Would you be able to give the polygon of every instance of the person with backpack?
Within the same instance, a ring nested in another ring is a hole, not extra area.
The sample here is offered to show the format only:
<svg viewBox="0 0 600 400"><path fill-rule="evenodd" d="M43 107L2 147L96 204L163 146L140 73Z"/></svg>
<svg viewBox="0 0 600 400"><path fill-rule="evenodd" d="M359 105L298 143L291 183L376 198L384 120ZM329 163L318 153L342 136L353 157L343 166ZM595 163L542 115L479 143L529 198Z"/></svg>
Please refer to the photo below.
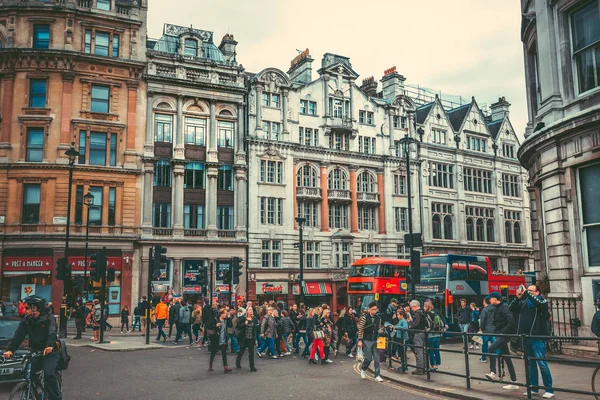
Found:
<svg viewBox="0 0 600 400"><path fill-rule="evenodd" d="M526 290L522 284L516 291L517 298L513 300L509 308L514 313L517 320L517 334L524 334L532 336L548 336L548 326L550 317L548 309L548 302L542 297L537 285L530 285ZM538 360L529 360L528 365L530 384L537 387L539 383L538 366L540 371L545 391L543 398L554 398L554 392L552 389L552 376L546 359L546 340L542 339L527 339L527 355ZM531 394L537 394L537 390L533 389Z"/></svg>
<svg viewBox="0 0 600 400"><path fill-rule="evenodd" d="M480 322L480 317L481 311L473 301L470 305L470 319L468 331L473 334L478 332L480 327L479 328ZM470 338L471 343L470 345L470 349L474 349L479 350L479 343L473 341L473 335Z"/></svg>
<svg viewBox="0 0 600 400"><path fill-rule="evenodd" d="M178 344L182 338L183 334L187 334L189 339L189 345L191 346L193 341L190 327L191 317L191 311L189 305L184 305L179 307L179 316L178 321L177 332L175 340L173 343Z"/></svg>
<svg viewBox="0 0 600 400"><path fill-rule="evenodd" d="M133 312L132 331L135 332L136 325L138 328L138 332L141 332L140 313L140 309L139 305L134 308Z"/></svg>
<svg viewBox="0 0 600 400"><path fill-rule="evenodd" d="M424 314L427 321L427 326L431 328L428 334L429 356L431 370L437 370L441 364L441 357L439 348L440 348L442 332L446 330L447 326L439 314L435 312L433 303L427 300L424 304Z"/></svg>
<svg viewBox="0 0 600 400"><path fill-rule="evenodd" d="M482 353L484 353L480 359L480 362L485 363L487 362L487 357L485 353L488 353L489 342L494 343L496 339L493 335L495 330L494 321L494 306L490 304L490 300L489 296L483 299L483 308L480 314L480 331L483 335L482 336Z"/></svg>
<svg viewBox="0 0 600 400"><path fill-rule="evenodd" d="M358 347L363 349L364 359L361 365L361 378L366 380L367 374L367 370L372 361L374 362L374 368L375 380L378 382L384 382L380 375L380 366L379 353L377 347L377 339L382 327L381 317L377 313L378 309L376 301L368 304L368 312L362 315L358 324Z"/></svg>

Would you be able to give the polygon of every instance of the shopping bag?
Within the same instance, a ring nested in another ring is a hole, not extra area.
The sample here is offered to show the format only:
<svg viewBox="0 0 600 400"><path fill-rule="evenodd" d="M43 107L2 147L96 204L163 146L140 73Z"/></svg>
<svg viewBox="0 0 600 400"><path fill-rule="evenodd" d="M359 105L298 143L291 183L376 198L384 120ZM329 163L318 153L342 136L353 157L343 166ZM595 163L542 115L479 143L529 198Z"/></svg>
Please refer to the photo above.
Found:
<svg viewBox="0 0 600 400"><path fill-rule="evenodd" d="M363 347L358 347L356 359L357 361L362 362L364 359L364 354L362 348Z"/></svg>
<svg viewBox="0 0 600 400"><path fill-rule="evenodd" d="M387 348L386 337L382 336L377 338L377 343L376 345L377 349L381 350L385 350Z"/></svg>

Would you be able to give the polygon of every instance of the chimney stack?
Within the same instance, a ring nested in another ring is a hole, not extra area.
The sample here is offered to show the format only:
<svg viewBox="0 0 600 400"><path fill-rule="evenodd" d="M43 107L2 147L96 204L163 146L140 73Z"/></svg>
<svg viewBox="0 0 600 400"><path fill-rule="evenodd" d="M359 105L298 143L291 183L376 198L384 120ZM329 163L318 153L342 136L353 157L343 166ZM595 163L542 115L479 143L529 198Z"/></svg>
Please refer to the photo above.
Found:
<svg viewBox="0 0 600 400"><path fill-rule="evenodd" d="M384 71L384 75L381 80L382 84L383 98L387 100L391 100L399 95L404 94L404 82L406 78L398 73L397 73L395 65L394 67L389 68Z"/></svg>
<svg viewBox="0 0 600 400"><path fill-rule="evenodd" d="M293 59L290 66L288 73L292 81L301 83L306 85L312 81L312 63L313 59L310 57L310 53L308 48L307 48Z"/></svg>
<svg viewBox="0 0 600 400"><path fill-rule="evenodd" d="M492 121L503 119L504 117L509 115L509 109L511 104L506 101L505 97L500 97L497 102L490 105L490 108L492 113L491 117Z"/></svg>
<svg viewBox="0 0 600 400"><path fill-rule="evenodd" d="M234 40L233 34L226 33L223 37L219 48L223 54L226 61L230 63L237 63L236 58L236 47L238 42Z"/></svg>
<svg viewBox="0 0 600 400"><path fill-rule="evenodd" d="M372 97L376 97L377 95L377 91L378 83L375 81L373 76L371 76L364 79L363 80L361 85L360 88L367 96Z"/></svg>

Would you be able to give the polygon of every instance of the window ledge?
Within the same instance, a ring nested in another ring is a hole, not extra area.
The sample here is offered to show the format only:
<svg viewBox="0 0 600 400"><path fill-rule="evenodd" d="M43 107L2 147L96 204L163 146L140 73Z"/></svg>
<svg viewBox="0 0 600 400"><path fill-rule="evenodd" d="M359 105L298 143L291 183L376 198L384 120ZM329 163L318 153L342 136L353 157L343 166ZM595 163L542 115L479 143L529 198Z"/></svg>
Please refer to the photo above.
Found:
<svg viewBox="0 0 600 400"><path fill-rule="evenodd" d="M22 111L23 115L30 116L49 116L51 109L49 108L43 107L45 108L39 107L22 107Z"/></svg>
<svg viewBox="0 0 600 400"><path fill-rule="evenodd" d="M262 105L262 108L270 109L280 111L283 109L281 107L277 107L269 106Z"/></svg>
<svg viewBox="0 0 600 400"><path fill-rule="evenodd" d="M311 114L299 112L299 115L303 116L314 117L320 117L320 115L316 114Z"/></svg>
<svg viewBox="0 0 600 400"><path fill-rule="evenodd" d="M285 187L288 186L284 183L279 183L263 182L259 181L258 184L262 185L278 187Z"/></svg>
<svg viewBox="0 0 600 400"><path fill-rule="evenodd" d="M82 118L99 120L113 122L117 122L119 118L118 114L95 112L88 110L83 110L79 113L81 113Z"/></svg>

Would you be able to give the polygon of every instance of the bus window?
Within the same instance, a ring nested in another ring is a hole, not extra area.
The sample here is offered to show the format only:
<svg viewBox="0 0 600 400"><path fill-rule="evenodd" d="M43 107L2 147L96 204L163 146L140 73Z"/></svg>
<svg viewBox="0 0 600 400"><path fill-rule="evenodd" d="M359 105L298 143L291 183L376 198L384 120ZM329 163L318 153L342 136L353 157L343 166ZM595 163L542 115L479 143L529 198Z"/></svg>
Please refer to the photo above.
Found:
<svg viewBox="0 0 600 400"><path fill-rule="evenodd" d="M487 265L485 261L468 261L468 280L474 280L485 281L488 279L487 274Z"/></svg>
<svg viewBox="0 0 600 400"><path fill-rule="evenodd" d="M421 276L421 282L440 281L445 281L446 275L447 262L446 257L429 257L421 259L421 266L420 270Z"/></svg>
<svg viewBox="0 0 600 400"><path fill-rule="evenodd" d="M392 277L397 278L404 277L405 273L404 269L408 268L406 267L402 267L391 265L380 265L378 277Z"/></svg>
<svg viewBox="0 0 600 400"><path fill-rule="evenodd" d="M365 265L363 266L356 266L351 268L350 276L353 277L372 277L376 276L376 273L378 265Z"/></svg>
<svg viewBox="0 0 600 400"><path fill-rule="evenodd" d="M466 280L467 278L467 265L464 263L457 262L453 262L452 264L452 268L450 276L450 280Z"/></svg>

